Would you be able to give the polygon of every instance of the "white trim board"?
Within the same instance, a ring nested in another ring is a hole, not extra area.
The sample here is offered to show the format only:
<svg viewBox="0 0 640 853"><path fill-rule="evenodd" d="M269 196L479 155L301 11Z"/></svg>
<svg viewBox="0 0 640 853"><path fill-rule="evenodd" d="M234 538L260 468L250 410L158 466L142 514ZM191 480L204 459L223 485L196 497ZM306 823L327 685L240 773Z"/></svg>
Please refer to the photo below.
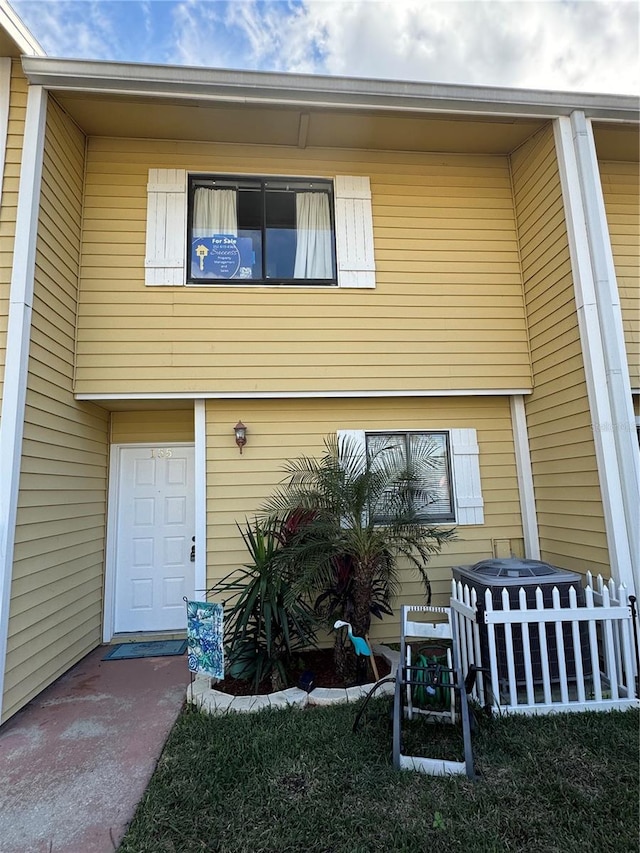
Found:
<svg viewBox="0 0 640 853"><path fill-rule="evenodd" d="M195 589L196 598L202 592L202 600L206 598L207 580L207 509L206 505L207 485L207 450L206 427L206 408L204 400L198 399L194 405L195 473L195 534L196 538Z"/></svg>
<svg viewBox="0 0 640 853"><path fill-rule="evenodd" d="M457 390L429 389L390 390L314 391L217 392L141 392L119 393L115 392L99 393L75 393L75 399L79 401L132 401L217 399L226 400L277 399L372 398L437 397L498 396L528 395L532 393L532 388L517 388L513 389L461 389Z"/></svg>
<svg viewBox="0 0 640 853"><path fill-rule="evenodd" d="M583 356L590 411L594 426L613 423L607 387L606 370L596 298L589 239L584 216L582 195L570 118L562 117L555 120L553 126L566 220L579 330ZM631 595L635 587L618 460L612 431L594 428L593 435L612 574L617 583L625 584Z"/></svg>
<svg viewBox="0 0 640 853"><path fill-rule="evenodd" d="M618 461L623 501L630 544L630 552L636 588L640 588L640 463L634 426L634 414L621 308L613 254L605 208L592 124L581 111L577 111L571 114L571 124L593 273L594 289L600 328L607 381L606 385L612 417L610 424L598 425L600 429L611 428Z"/></svg>
<svg viewBox="0 0 640 853"><path fill-rule="evenodd" d="M539 536L530 450L524 400L522 395L516 395L511 398L510 403L515 454L525 553L525 558L540 560L540 549Z"/></svg>
<svg viewBox="0 0 640 853"><path fill-rule="evenodd" d="M24 422L36 253L36 246L47 102L47 94L41 86L31 86L28 92L24 132L24 141L18 195L12 276L10 289L6 352L12 353L5 366L0 433L0 703L4 689L11 589Z"/></svg>

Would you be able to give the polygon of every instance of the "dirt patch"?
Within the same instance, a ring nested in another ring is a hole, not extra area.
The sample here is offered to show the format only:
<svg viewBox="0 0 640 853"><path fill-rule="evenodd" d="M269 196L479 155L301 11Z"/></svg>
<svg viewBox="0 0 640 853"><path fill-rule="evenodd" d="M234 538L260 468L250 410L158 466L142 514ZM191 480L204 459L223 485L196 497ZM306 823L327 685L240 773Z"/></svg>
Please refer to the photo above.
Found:
<svg viewBox="0 0 640 853"><path fill-rule="evenodd" d="M288 677L287 687L293 687L298 686L301 676L311 673L314 687L337 688L351 687L355 683L367 683L375 681L369 661L364 668L364 673L360 681L347 684L339 677L335 670L333 658L333 648L308 651L297 655ZM257 690L253 686L253 682L235 679L228 677L214 684L215 689L235 696L260 695L265 695L273 692L273 687L270 679L262 681ZM375 658L380 678L384 677L390 673L390 666L386 659L376 654Z"/></svg>

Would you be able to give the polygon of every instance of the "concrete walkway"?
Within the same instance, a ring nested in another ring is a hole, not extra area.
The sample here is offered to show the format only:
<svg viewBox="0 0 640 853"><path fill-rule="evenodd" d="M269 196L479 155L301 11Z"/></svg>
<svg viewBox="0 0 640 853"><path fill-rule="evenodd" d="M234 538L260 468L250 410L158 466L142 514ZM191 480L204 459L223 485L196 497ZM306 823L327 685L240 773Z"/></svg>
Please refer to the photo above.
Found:
<svg viewBox="0 0 640 853"><path fill-rule="evenodd" d="M185 657L164 657L102 662L107 646L96 649L0 728L0 853L112 853L121 840L150 779L169 732L182 707L189 678Z"/></svg>

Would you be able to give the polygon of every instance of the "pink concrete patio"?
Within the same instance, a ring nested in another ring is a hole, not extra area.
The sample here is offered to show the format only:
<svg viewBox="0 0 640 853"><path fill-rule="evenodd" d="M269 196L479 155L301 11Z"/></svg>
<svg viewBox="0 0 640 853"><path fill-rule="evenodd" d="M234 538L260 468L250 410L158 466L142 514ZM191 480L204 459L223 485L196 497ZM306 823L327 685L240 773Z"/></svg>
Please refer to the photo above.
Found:
<svg viewBox="0 0 640 853"><path fill-rule="evenodd" d="M185 656L112 661L101 661L108 648L104 646L95 650L0 728L0 848L3 853L109 853L117 848L150 779L169 732L182 707L189 678Z"/></svg>

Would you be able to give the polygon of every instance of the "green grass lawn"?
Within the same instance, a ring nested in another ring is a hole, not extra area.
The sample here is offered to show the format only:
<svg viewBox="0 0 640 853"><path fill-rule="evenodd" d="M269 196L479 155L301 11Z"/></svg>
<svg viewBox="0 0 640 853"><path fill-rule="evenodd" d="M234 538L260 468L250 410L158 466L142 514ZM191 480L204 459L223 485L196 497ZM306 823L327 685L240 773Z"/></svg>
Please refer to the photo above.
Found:
<svg viewBox="0 0 640 853"><path fill-rule="evenodd" d="M355 736L351 731L357 706L336 706L324 709L268 711L257 714L214 717L187 709L176 723L152 780L120 849L121 853L190 853L194 851L312 851L318 853L368 853L375 851L494 853L505 851L581 853L638 853L638 807L639 713L593 713L483 720L473 739L478 780L472 784L465 777L437 778L391 768L390 701L381 699L371 703ZM407 725L406 752L459 759L461 746L455 729L421 722Z"/></svg>

